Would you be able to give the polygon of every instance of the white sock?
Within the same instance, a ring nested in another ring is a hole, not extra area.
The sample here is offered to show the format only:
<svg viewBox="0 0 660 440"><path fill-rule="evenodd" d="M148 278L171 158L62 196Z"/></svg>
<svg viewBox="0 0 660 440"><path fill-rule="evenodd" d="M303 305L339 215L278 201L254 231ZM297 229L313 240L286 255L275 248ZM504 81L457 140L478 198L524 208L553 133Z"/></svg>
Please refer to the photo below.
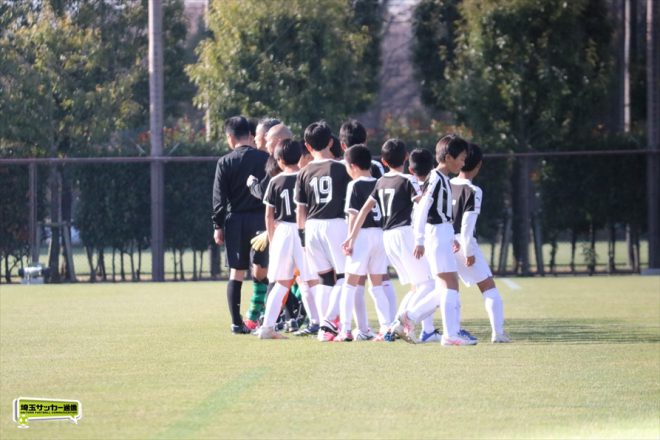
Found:
<svg viewBox="0 0 660 440"><path fill-rule="evenodd" d="M434 315L432 312L432 314L422 320L422 331L425 333L432 333L435 329L433 317Z"/></svg>
<svg viewBox="0 0 660 440"><path fill-rule="evenodd" d="M339 316L340 310L340 303L342 288L344 284L345 279L341 278L336 281L336 283L330 290L329 298L327 307L323 310L325 310L324 320L333 321Z"/></svg>
<svg viewBox="0 0 660 440"><path fill-rule="evenodd" d="M382 282L382 287L386 296L388 300L389 306L389 315L392 321L394 320L397 313L397 298L396 293L392 284L390 280L386 280Z"/></svg>
<svg viewBox="0 0 660 440"><path fill-rule="evenodd" d="M413 307L408 306L408 316L413 322L417 323L431 317L431 326L432 324L432 316L436 309L440 307L441 303L441 298L437 291L431 291L423 296L423 298L415 303Z"/></svg>
<svg viewBox="0 0 660 440"><path fill-rule="evenodd" d="M410 310L416 307L420 302L424 301L426 297L434 292L436 286L434 280L429 280L415 286L415 295L411 299L407 307L407 310Z"/></svg>
<svg viewBox="0 0 660 440"><path fill-rule="evenodd" d="M408 306L415 294L415 290L410 290L404 297L401 302L397 311L395 315L395 318L405 312Z"/></svg>
<svg viewBox="0 0 660 440"><path fill-rule="evenodd" d="M281 311L284 297L286 295L288 288L280 283L275 283L267 298L263 326L268 327L272 327L274 326Z"/></svg>
<svg viewBox="0 0 660 440"><path fill-rule="evenodd" d="M504 323L503 304L498 290L496 287L483 292L484 305L490 320L492 332L495 334L502 334L504 331L503 327Z"/></svg>
<svg viewBox="0 0 660 440"><path fill-rule="evenodd" d="M354 313L356 322L359 330L363 333L368 333L369 327L366 305L365 297L364 290L365 292L365 287L361 285L358 285L356 290L355 297L355 306Z"/></svg>
<svg viewBox="0 0 660 440"><path fill-rule="evenodd" d="M381 330L385 327L389 326L392 322L394 318L390 313L389 301L382 286L371 286L370 293L374 302L379 324Z"/></svg>
<svg viewBox="0 0 660 440"><path fill-rule="evenodd" d="M318 310L320 319L325 319L325 312L328 308L330 297L333 287L319 284L316 289L315 297L317 310Z"/></svg>
<svg viewBox="0 0 660 440"><path fill-rule="evenodd" d="M347 332L351 331L351 325L353 316L353 312L355 308L357 286L352 286L346 282L341 288L340 309L341 330Z"/></svg>
<svg viewBox="0 0 660 440"><path fill-rule="evenodd" d="M456 312L457 312L458 293L455 289L447 289L442 291L441 292L441 307L443 323L443 332L448 337L456 337L460 329L460 319Z"/></svg>
<svg viewBox="0 0 660 440"><path fill-rule="evenodd" d="M316 305L315 296L316 291L319 286L308 287L305 283L299 284L301 294L301 298L311 324L319 324L319 317L318 310Z"/></svg>

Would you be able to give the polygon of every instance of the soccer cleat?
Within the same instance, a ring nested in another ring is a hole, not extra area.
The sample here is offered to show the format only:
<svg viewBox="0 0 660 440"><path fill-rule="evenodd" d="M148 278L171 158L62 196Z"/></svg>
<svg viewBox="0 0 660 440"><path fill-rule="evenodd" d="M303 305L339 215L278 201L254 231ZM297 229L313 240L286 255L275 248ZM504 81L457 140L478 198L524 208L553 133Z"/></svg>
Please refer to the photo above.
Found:
<svg viewBox="0 0 660 440"><path fill-rule="evenodd" d="M512 342L509 336L505 333L500 333L502 334L493 334L491 340L492 343L508 343Z"/></svg>
<svg viewBox="0 0 660 440"><path fill-rule="evenodd" d="M317 335L317 339L321 342L330 342L334 340L336 336L330 332L321 330L319 330Z"/></svg>
<svg viewBox="0 0 660 440"><path fill-rule="evenodd" d="M295 332L299 330L299 326L297 321L295 320L297 319L292 318L285 323L284 327L284 331L289 332Z"/></svg>
<svg viewBox="0 0 660 440"><path fill-rule="evenodd" d="M313 336L318 334L319 330L319 325L317 324L310 324L305 328L298 331L293 334L296 336Z"/></svg>
<svg viewBox="0 0 660 440"><path fill-rule="evenodd" d="M258 330L257 334L259 339L288 339L286 336L282 335L274 330L272 327L262 327Z"/></svg>
<svg viewBox="0 0 660 440"><path fill-rule="evenodd" d="M399 317L393 324L390 330L393 333L397 335L402 339L409 343L415 344L417 342L414 334L415 330L415 324L408 318L407 313L403 312Z"/></svg>
<svg viewBox="0 0 660 440"><path fill-rule="evenodd" d="M459 346L476 345L478 341L474 340L470 340L457 335L453 337L449 337L444 334L441 339L441 345L446 346Z"/></svg>
<svg viewBox="0 0 660 440"><path fill-rule="evenodd" d="M328 320L324 320L320 328L324 331L330 333L334 336L337 336L339 332L337 326L332 322Z"/></svg>
<svg viewBox="0 0 660 440"><path fill-rule="evenodd" d="M441 332L437 329L434 329L434 331L427 333L423 331L420 333L419 342L422 343L441 342L442 336Z"/></svg>
<svg viewBox="0 0 660 440"><path fill-rule="evenodd" d="M373 340L376 336L370 329L366 332L362 332L357 329L354 335L354 339L357 341L366 341Z"/></svg>
<svg viewBox="0 0 660 440"><path fill-rule="evenodd" d="M252 332L249 328L242 324L243 325L236 325L232 324L231 327L231 332L234 334L249 334Z"/></svg>
<svg viewBox="0 0 660 440"><path fill-rule="evenodd" d="M478 339L466 330L465 329L461 329L458 334L461 337L465 339L476 341Z"/></svg>
<svg viewBox="0 0 660 440"><path fill-rule="evenodd" d="M254 320L246 319L245 321L244 319L244 324L248 329L253 330L257 329L259 326L259 325L258 321Z"/></svg>
<svg viewBox="0 0 660 440"><path fill-rule="evenodd" d="M354 339L352 334L350 330L346 332L342 331L338 336L333 339L334 342L352 342Z"/></svg>

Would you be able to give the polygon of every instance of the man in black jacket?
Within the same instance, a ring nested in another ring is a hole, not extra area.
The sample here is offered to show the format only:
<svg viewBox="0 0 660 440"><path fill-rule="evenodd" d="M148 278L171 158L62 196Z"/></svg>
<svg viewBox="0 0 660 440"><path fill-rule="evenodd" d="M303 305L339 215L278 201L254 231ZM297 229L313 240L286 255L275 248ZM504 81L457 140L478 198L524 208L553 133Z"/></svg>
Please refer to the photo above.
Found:
<svg viewBox="0 0 660 440"><path fill-rule="evenodd" d="M265 168L268 154L255 148L254 136L250 132L248 120L240 115L225 120L224 129L228 145L233 151L218 160L213 190L213 210L214 240L219 245L225 244L227 255L227 263L230 268L230 278L227 289L227 298L232 320L232 332L239 334L251 332L244 323L240 314L241 292L242 282L252 262L252 274L255 281L255 290L265 290L267 286L267 272L268 256L267 252L251 252L250 240L260 231L265 230L264 213L264 206L261 201L251 196L245 183L249 175L262 179L265 175Z"/></svg>

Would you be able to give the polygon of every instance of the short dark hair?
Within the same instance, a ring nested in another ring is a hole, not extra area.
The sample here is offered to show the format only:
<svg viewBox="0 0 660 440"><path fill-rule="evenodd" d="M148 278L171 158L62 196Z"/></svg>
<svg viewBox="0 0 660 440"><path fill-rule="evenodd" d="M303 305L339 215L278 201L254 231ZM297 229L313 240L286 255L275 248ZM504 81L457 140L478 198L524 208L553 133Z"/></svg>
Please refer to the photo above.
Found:
<svg viewBox="0 0 660 440"><path fill-rule="evenodd" d="M417 148L412 151L409 156L409 166L412 172L416 176L426 176L430 173L433 168L434 164L433 157L432 153L428 149Z"/></svg>
<svg viewBox="0 0 660 440"><path fill-rule="evenodd" d="M245 137L251 134L251 130L249 121L245 117L241 116L236 116L228 118L224 122L224 132L235 137L235 138L240 139Z"/></svg>
<svg viewBox="0 0 660 440"><path fill-rule="evenodd" d="M457 158L463 151L467 151L468 147L468 143L456 134L449 134L441 138L436 145L436 157L437 161L443 163L445 162L445 158L448 154L455 158Z"/></svg>
<svg viewBox="0 0 660 440"><path fill-rule="evenodd" d="M310 153L309 151L304 144L305 143L301 140L297 142L299 142L301 146L301 156L306 156L310 155Z"/></svg>
<svg viewBox="0 0 660 440"><path fill-rule="evenodd" d="M304 141L312 147L316 151L320 151L324 150L330 141L332 134L331 129L325 121L321 120L311 124L305 129L304 136Z"/></svg>
<svg viewBox="0 0 660 440"><path fill-rule="evenodd" d="M466 157L464 165L461 171L469 172L473 170L482 162L483 158L483 154L480 147L477 144L469 143Z"/></svg>
<svg viewBox="0 0 660 440"><path fill-rule="evenodd" d="M347 149L344 156L347 163L351 165L356 165L359 169L364 170L370 170L372 165L371 160L371 154L368 148L363 144L357 144Z"/></svg>
<svg viewBox="0 0 660 440"><path fill-rule="evenodd" d="M343 151L341 147L341 144L339 140L335 135L332 135L333 142L330 148L330 151L332 155L333 155L335 159L341 159L343 156Z"/></svg>
<svg viewBox="0 0 660 440"><path fill-rule="evenodd" d="M391 138L386 141L383 145L381 149L381 156L383 160L385 160L390 167L399 167L404 165L406 159L407 149L405 143L401 140L397 138Z"/></svg>
<svg viewBox="0 0 660 440"><path fill-rule="evenodd" d="M366 142L367 136L365 128L360 122L354 119L350 119L352 120L347 121L341 126L339 135L340 141L348 147L359 144L363 144Z"/></svg>
<svg viewBox="0 0 660 440"><path fill-rule="evenodd" d="M302 154L302 147L298 141L290 139L285 139L275 148L274 152L274 156L276 160L283 160L286 165L294 165L298 163Z"/></svg>
<svg viewBox="0 0 660 440"><path fill-rule="evenodd" d="M262 125L265 129L265 132L268 132L269 129L281 123L282 122L277 119L273 118L261 118L263 119L259 120L258 125Z"/></svg>

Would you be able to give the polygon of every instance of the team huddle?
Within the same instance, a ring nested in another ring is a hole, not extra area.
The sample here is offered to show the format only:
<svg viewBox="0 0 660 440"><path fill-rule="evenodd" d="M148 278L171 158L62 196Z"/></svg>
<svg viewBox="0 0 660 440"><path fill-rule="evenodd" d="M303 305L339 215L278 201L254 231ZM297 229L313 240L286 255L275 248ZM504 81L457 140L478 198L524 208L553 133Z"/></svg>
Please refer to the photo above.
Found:
<svg viewBox="0 0 660 440"><path fill-rule="evenodd" d="M482 190L472 183L483 162L480 148L455 135L446 135L437 142L434 158L431 152L422 148L409 152L401 139L388 139L381 148L381 163L374 161L366 144L366 129L354 119L343 124L337 139L324 121L314 122L305 129L303 141L294 140L290 130L276 119L261 120L253 136L248 120L239 116L225 120L225 133L232 152L219 159L214 183L213 216L216 243L226 245L230 277L227 294L234 334L254 333L261 339L284 339L283 330L298 336L315 335L319 341L393 341L399 338L411 343L439 342L443 345L476 345L477 339L461 326L461 305L458 290L459 277L467 287L476 284L481 291L492 330L491 343L511 342L504 330L503 302L475 238L475 226L481 208ZM251 261L254 291L246 320L240 314L241 285ZM377 334L370 329L365 300L365 288L367 277L379 324ZM388 266L395 268L400 284L410 288L399 304L388 274ZM434 314L440 309L442 330L434 327Z"/></svg>

